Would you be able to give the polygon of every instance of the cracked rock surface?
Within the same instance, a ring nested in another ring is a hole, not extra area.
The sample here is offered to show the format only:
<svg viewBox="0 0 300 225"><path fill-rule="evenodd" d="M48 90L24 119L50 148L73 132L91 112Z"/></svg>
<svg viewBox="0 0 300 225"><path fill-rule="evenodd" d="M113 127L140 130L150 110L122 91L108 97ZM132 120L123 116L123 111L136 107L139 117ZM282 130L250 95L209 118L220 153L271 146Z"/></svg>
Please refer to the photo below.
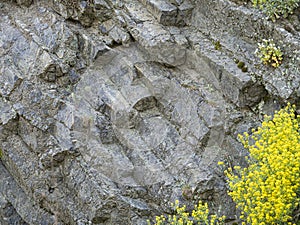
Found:
<svg viewBox="0 0 300 225"><path fill-rule="evenodd" d="M126 0L122 1L100 0L79 1L69 0L32 1L28 0L6 1L0 2L0 224L28 224L32 225L69 224L109 224L118 225L125 224L142 225L159 214L171 212L170 203L177 200L191 208L200 199L208 202L213 211L226 215L229 221L235 219L235 205L227 194L227 187L222 168L216 163L223 160L228 166L245 165L246 151L237 139L237 135L257 127L262 120L262 114L271 113L289 101L299 106L300 75L299 20L294 19L293 32L285 30L283 24L274 24L264 19L257 11L240 4L224 0ZM253 53L260 38L272 38L282 44L286 57L282 66L275 71L262 65ZM247 64L247 71L242 71L235 63L236 59ZM221 45L218 49L215 45L216 41Z"/></svg>

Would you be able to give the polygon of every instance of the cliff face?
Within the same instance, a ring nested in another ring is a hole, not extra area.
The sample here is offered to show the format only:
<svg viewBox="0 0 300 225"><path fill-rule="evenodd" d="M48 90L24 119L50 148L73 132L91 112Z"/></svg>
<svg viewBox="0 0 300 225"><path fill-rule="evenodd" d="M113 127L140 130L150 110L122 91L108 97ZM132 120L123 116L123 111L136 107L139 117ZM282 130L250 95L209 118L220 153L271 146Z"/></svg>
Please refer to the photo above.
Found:
<svg viewBox="0 0 300 225"><path fill-rule="evenodd" d="M244 157L247 153L237 140L236 136L258 125L264 113L270 113L287 101L298 103L299 92L299 16L293 16L293 23L282 21L277 25L263 19L258 12L243 5L222 0L127 0L121 1L99 0L82 1L72 0L56 0L46 1L16 0L0 2L0 72L0 146L1 150L0 175L0 224L146 224L146 220L158 214L170 211L169 203L178 199L190 207L200 199L208 202L214 210L226 215L230 219L234 219L236 213L234 205L226 193L226 185L222 170L216 163L224 160L228 166L245 165ZM274 70L261 65L253 53L262 38L271 38L283 44L286 57L282 68ZM236 59L245 62L248 69L243 72L235 63Z"/></svg>

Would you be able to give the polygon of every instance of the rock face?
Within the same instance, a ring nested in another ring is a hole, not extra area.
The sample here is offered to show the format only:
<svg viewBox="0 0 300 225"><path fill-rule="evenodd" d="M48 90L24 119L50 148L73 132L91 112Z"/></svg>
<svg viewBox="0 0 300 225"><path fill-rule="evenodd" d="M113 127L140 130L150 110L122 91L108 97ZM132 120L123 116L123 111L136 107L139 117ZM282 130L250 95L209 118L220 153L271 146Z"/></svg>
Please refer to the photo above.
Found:
<svg viewBox="0 0 300 225"><path fill-rule="evenodd" d="M74 0L27 1L17 0L0 2L0 156L0 224L9 224L132 224L141 225L158 214L171 212L170 203L178 199L189 207L200 199L208 202L214 211L227 215L228 220L235 220L235 205L226 194L227 186L221 167L217 166L218 161L225 161L228 166L245 165L244 158L247 153L237 140L236 135L259 125L262 113L270 113L288 100L295 103L300 94L299 79L299 29L292 34L277 25L263 19L259 13L242 5L223 0L212 1L202 0L127 0L121 1L99 0L80 1ZM285 44L285 65L290 66L287 74L285 68L273 71L259 63L253 54L258 40L271 37ZM234 59L245 62L248 68L245 73L237 67ZM216 47L217 41L222 46Z"/></svg>

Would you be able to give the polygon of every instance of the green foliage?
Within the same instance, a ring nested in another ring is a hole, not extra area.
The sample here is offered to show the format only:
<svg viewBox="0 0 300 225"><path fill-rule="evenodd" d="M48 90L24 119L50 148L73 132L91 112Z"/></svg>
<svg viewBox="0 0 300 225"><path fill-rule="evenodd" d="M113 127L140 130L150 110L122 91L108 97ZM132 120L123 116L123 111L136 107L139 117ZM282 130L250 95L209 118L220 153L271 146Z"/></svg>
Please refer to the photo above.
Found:
<svg viewBox="0 0 300 225"><path fill-rule="evenodd" d="M215 50L221 50L222 48L222 46L219 40L215 41L213 41L214 46Z"/></svg>
<svg viewBox="0 0 300 225"><path fill-rule="evenodd" d="M244 72L248 72L248 68L249 67L245 66L243 68L242 66L242 70L241 68L242 72L246 73Z"/></svg>
<svg viewBox="0 0 300 225"><path fill-rule="evenodd" d="M263 42L258 44L258 48L255 52L255 53L261 60L265 65L270 65L276 68L281 64L283 59L283 55L280 48L275 45L273 40L271 39L268 40L264 39L263 38Z"/></svg>
<svg viewBox="0 0 300 225"><path fill-rule="evenodd" d="M225 216L219 217L218 216L214 214L210 214L209 211L208 204L201 201L198 202L198 205L195 205L195 207L192 213L186 212L186 207L184 204L181 208L179 205L179 201L178 200L172 205L174 208L175 214L173 215L169 215L167 219L164 215L158 216L156 216L155 225L191 225L195 224L200 225L222 225L224 224ZM149 220L148 222L149 225L151 224Z"/></svg>
<svg viewBox="0 0 300 225"><path fill-rule="evenodd" d="M258 225L285 224L292 224L293 218L292 214L298 206L300 185L300 150L299 117L295 117L295 107L288 104L287 107L275 113L274 118L266 116L264 121L261 126L255 131L254 129L251 138L248 133L244 133L244 136L238 136L245 148L249 150L248 167L242 168L237 166L233 169L229 168L225 173L228 179L230 189L229 194L241 211L241 219L245 221L244 224Z"/></svg>
<svg viewBox="0 0 300 225"><path fill-rule="evenodd" d="M239 61L237 65L238 68L242 69L245 65L245 63L241 61Z"/></svg>
<svg viewBox="0 0 300 225"><path fill-rule="evenodd" d="M248 72L248 68L244 62L237 59L235 59L235 63L236 63L238 68L241 69L242 72Z"/></svg>
<svg viewBox="0 0 300 225"><path fill-rule="evenodd" d="M293 14L294 10L299 6L300 0L252 0L253 6L256 7L260 8L266 15L274 21L282 16L285 18L290 14Z"/></svg>

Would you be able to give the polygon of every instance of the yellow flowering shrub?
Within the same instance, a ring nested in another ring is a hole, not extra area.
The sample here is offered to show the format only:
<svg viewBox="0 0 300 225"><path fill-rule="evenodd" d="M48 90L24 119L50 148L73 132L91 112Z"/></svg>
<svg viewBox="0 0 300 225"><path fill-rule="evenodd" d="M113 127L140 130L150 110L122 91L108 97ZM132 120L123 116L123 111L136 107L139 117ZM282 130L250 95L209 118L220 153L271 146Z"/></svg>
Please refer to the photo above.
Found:
<svg viewBox="0 0 300 225"><path fill-rule="evenodd" d="M275 113L274 118L266 117L261 126L255 132L253 129L253 135L249 138L249 134L245 133L239 137L245 148L249 150L248 167L245 168L235 167L234 170L228 169L225 173L228 179L230 189L229 194L235 202L237 206L241 211L241 218L245 224L257 225L278 224L292 224L292 213L298 205L299 200L300 176L300 146L299 123L299 117L295 117L295 107L288 104L287 107Z"/></svg>
<svg viewBox="0 0 300 225"><path fill-rule="evenodd" d="M277 47L274 42L273 39L267 39L269 40L263 39L263 42L258 44L258 48L256 49L255 53L261 60L265 65L270 65L275 68L279 67L282 62L283 58L283 54L280 48L281 47Z"/></svg>
<svg viewBox="0 0 300 225"><path fill-rule="evenodd" d="M218 216L214 214L210 214L208 206L208 204L201 201L198 202L198 205L195 205L195 207L192 213L186 212L186 207L184 204L181 208L179 205L179 201L177 200L176 199L175 204L171 205L173 206L175 210L175 214L173 215L168 215L167 219L164 215L158 216L156 216L155 221L155 225L195 225L193 224L202 225L222 225L224 224L225 216L219 217ZM150 221L148 221L148 224L150 225Z"/></svg>

